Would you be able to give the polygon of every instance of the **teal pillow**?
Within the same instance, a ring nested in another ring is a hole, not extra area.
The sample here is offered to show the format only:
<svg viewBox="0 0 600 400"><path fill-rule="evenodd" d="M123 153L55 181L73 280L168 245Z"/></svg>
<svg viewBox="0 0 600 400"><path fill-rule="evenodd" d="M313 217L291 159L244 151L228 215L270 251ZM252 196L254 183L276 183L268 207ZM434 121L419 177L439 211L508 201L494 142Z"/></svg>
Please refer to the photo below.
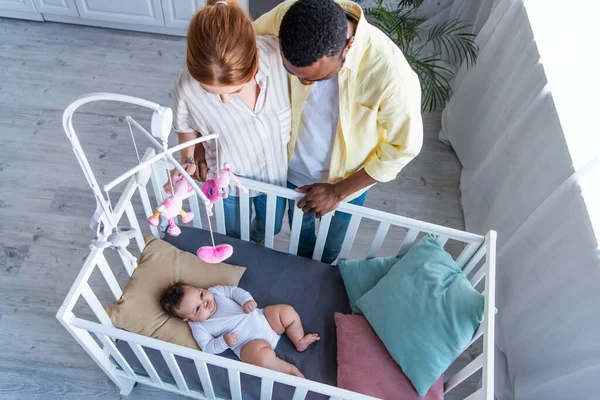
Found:
<svg viewBox="0 0 600 400"><path fill-rule="evenodd" d="M375 286L390 270L398 261L399 257L389 257L381 258L382 257L364 260L340 260L338 264L344 283L353 314L363 314L356 305L356 301Z"/></svg>
<svg viewBox="0 0 600 400"><path fill-rule="evenodd" d="M394 265L387 275L380 280L378 284L357 301L357 305L367 319L394 359L400 366L419 394L423 397L441 375L461 353L473 337L478 325L482 322L484 311L484 297L473 288L463 272L432 235L427 235Z"/></svg>

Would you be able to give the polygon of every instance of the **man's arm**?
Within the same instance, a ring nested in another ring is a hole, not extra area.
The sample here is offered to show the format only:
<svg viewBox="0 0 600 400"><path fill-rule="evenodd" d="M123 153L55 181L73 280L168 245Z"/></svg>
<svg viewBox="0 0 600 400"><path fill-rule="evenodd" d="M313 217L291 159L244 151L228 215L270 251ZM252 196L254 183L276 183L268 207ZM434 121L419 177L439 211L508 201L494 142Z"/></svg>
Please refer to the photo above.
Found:
<svg viewBox="0 0 600 400"><path fill-rule="evenodd" d="M377 182L386 182L395 179L397 175L421 150L423 139L423 132L421 110L421 90L417 76L413 75L388 87L378 110L377 122L386 129L386 138L366 162L364 167L349 177L335 184L322 183L304 186L295 190L306 194L298 203L298 207L310 215L315 215L319 217L334 210L343 199Z"/></svg>
<svg viewBox="0 0 600 400"><path fill-rule="evenodd" d="M418 78L411 70L411 74L401 81L396 81L387 88L377 116L378 124L386 129L386 138L366 162L364 168L365 172L378 182L387 182L393 180L403 168L419 154L423 143L423 128L421 110L421 90Z"/></svg>
<svg viewBox="0 0 600 400"><path fill-rule="evenodd" d="M267 13L264 14L255 21L254 25L257 35L269 35L278 36L281 23L283 17L291 6L297 0L289 0L280 4Z"/></svg>

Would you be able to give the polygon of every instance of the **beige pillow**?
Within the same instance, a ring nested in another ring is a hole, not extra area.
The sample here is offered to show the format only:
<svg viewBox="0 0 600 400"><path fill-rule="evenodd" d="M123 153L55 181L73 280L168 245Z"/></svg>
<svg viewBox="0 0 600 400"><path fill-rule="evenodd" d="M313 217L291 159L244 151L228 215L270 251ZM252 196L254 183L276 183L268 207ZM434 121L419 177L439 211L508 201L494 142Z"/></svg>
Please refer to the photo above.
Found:
<svg viewBox="0 0 600 400"><path fill-rule="evenodd" d="M200 349L192 335L188 324L180 319L169 315L161 307L159 301L160 296L165 289L172 284L179 281L195 286L205 288L218 285L237 286L246 268L225 264L209 264L204 262L195 255L178 249L167 242L157 239L150 235L145 235L146 246L138 261L138 266L125 287L121 298L115 303L107 307L106 310L113 324L117 327L132 332L195 349Z"/></svg>

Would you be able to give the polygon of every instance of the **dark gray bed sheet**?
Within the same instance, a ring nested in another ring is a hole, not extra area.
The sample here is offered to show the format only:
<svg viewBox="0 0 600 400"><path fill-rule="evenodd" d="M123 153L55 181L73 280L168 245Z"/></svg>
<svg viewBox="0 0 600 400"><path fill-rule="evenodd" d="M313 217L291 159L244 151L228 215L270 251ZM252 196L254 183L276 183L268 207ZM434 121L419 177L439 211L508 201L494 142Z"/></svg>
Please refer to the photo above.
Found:
<svg viewBox="0 0 600 400"><path fill-rule="evenodd" d="M247 270L238 285L252 294L260 308L274 304L289 304L295 307L301 318L306 332L316 332L322 339L303 353L298 353L284 334L276 349L277 356L296 365L308 379L335 386L337 382L337 345L334 312L350 313L349 303L341 276L337 267L304 258L278 252L259 245L220 235L215 233L216 244L229 243L234 247L233 256L225 262L232 264L245 266ZM201 246L210 244L210 236L207 231L188 227L181 227L182 233L177 237L165 236L165 240L182 250L194 253ZM225 369L209 366L209 370L215 391L216 396L230 398L230 394L227 373ZM194 365L190 359L176 358L191 390L203 390ZM260 399L260 378L242 374L243 399ZM157 370L165 382L175 383L159 351L146 348L146 352ZM118 347L137 373L146 375L145 371L127 344L119 341ZM292 397L293 388L279 384L274 385L273 399L288 399ZM222 356L232 359L237 359L231 350L227 350ZM326 398L309 392L308 399Z"/></svg>

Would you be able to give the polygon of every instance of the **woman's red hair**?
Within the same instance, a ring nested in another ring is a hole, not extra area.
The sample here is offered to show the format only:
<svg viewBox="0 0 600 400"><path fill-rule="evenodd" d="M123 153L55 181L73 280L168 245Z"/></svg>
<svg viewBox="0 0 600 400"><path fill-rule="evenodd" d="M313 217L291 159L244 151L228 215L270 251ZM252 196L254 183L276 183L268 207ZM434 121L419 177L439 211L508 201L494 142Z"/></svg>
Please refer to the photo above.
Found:
<svg viewBox="0 0 600 400"><path fill-rule="evenodd" d="M207 0L207 6L196 13L190 22L187 39L187 51L186 62L189 73L194 79L204 84L222 86L232 86L244 84L251 80L258 68L258 52L253 24L249 17L239 6L236 0L227 0L225 4L216 0Z"/></svg>

